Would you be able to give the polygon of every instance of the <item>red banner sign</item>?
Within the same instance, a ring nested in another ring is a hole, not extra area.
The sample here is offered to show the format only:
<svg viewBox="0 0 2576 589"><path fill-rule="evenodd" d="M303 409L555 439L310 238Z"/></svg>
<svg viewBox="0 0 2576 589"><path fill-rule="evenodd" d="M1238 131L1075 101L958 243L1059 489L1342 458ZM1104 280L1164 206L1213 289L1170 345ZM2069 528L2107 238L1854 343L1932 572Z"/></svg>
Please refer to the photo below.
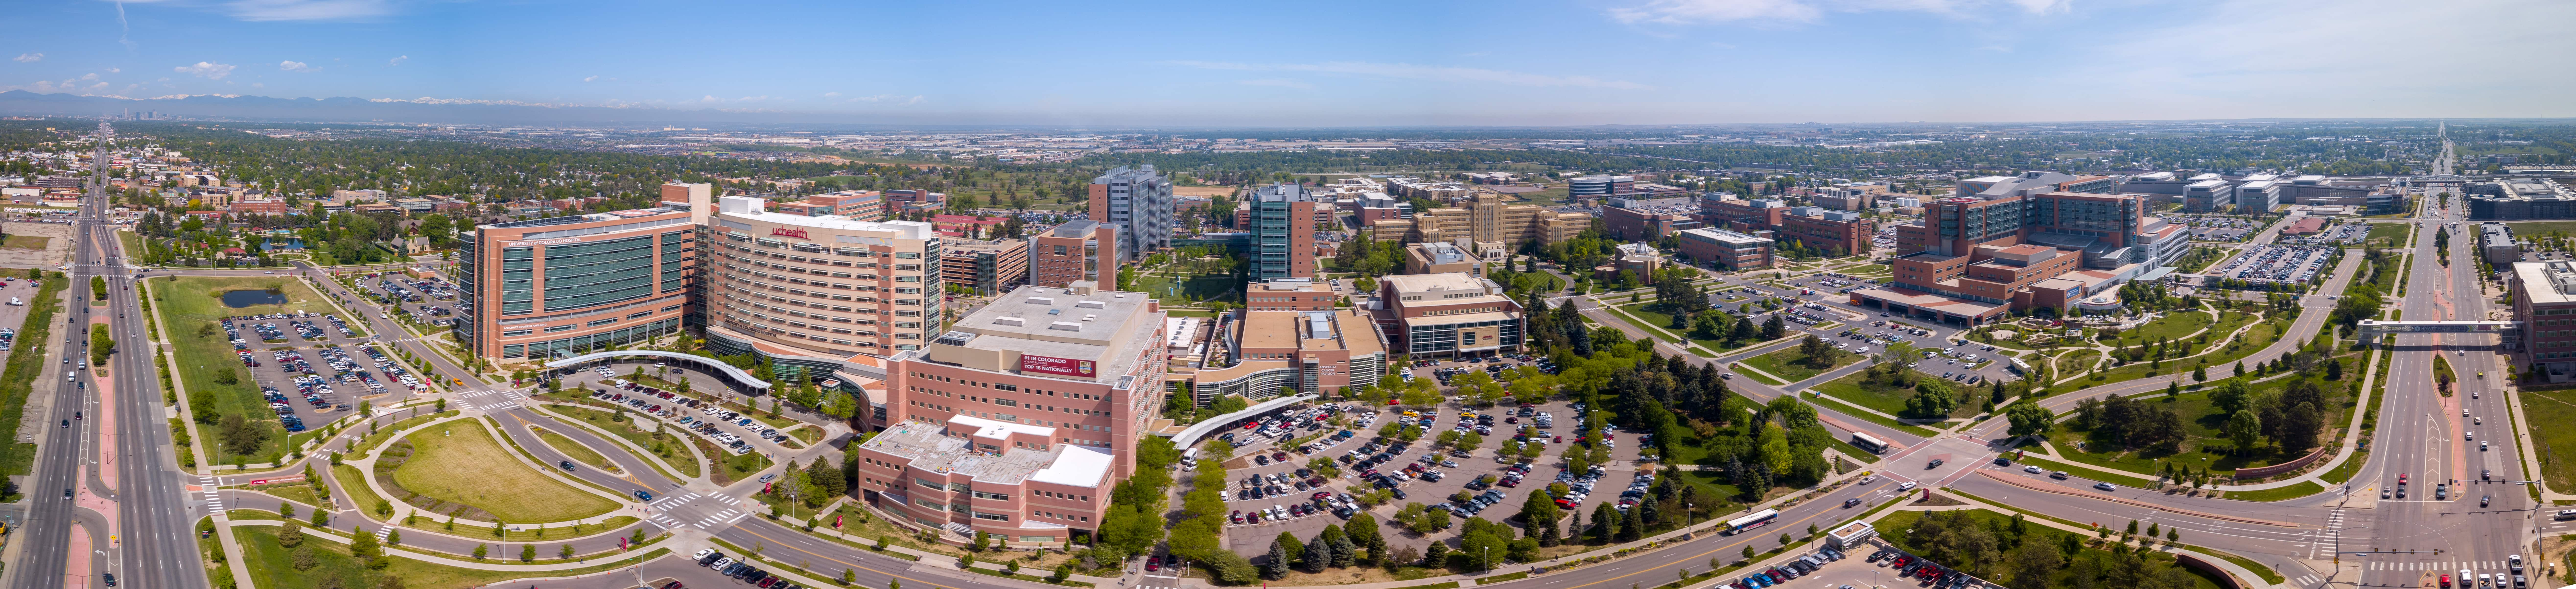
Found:
<svg viewBox="0 0 2576 589"><path fill-rule="evenodd" d="M1030 355L1023 355L1021 370L1025 372L1033 372L1086 377L1094 376L1095 362L1088 360L1080 360Z"/></svg>
<svg viewBox="0 0 2576 589"><path fill-rule="evenodd" d="M265 479L258 479L256 480L250 481L249 485L260 485L265 484L269 481Z"/></svg>
<svg viewBox="0 0 2576 589"><path fill-rule="evenodd" d="M799 239L808 239L808 234L806 230L801 229L773 228L771 235L776 236L780 236L791 237Z"/></svg>

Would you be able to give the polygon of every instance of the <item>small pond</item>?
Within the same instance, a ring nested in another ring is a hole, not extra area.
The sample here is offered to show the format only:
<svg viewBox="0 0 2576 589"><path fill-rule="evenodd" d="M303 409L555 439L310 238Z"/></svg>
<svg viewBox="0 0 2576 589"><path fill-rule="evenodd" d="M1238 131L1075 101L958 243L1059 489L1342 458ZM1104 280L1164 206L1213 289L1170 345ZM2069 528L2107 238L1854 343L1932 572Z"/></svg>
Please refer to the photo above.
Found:
<svg viewBox="0 0 2576 589"><path fill-rule="evenodd" d="M289 301L282 293L278 293L267 290L234 290L225 292L222 296L222 300L225 305L232 308L244 308L259 305L271 305L284 304Z"/></svg>

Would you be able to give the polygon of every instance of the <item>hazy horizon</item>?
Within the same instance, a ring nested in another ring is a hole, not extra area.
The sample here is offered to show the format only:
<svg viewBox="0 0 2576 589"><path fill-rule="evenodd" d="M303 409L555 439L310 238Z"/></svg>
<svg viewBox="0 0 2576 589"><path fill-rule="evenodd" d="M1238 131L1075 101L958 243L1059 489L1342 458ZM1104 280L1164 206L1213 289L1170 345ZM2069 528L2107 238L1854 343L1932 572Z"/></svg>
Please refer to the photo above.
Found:
<svg viewBox="0 0 2576 589"><path fill-rule="evenodd" d="M2443 3L2214 0L2164 4L2062 0L1605 0L1426 5L1338 2L1248 6L1167 3L1092 10L1055 4L858 6L826 3L741 5L714 12L693 4L496 3L395 0L155 0L71 2L20 8L18 34L1 43L0 90L139 98L185 95L351 98L414 103L568 106L797 114L889 124L1142 128L1241 127L1555 127L1604 125L1857 124L2334 119L2547 118L2576 116L2564 96L2576 82L2529 72L2527 61L2576 49L2548 23L2576 14L2576 4L2502 0Z"/></svg>

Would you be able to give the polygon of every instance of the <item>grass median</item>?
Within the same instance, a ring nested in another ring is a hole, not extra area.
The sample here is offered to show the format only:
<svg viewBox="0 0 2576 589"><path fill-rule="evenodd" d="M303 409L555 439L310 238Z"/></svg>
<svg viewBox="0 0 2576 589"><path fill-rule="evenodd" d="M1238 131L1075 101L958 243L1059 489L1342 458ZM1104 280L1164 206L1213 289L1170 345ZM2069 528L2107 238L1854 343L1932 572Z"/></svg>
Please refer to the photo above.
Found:
<svg viewBox="0 0 2576 589"><path fill-rule="evenodd" d="M598 515L616 509L613 501L544 476L516 459L478 422L460 421L414 433L407 438L414 452L395 472L395 478L403 489L441 501L475 507L506 523L535 523L568 521Z"/></svg>

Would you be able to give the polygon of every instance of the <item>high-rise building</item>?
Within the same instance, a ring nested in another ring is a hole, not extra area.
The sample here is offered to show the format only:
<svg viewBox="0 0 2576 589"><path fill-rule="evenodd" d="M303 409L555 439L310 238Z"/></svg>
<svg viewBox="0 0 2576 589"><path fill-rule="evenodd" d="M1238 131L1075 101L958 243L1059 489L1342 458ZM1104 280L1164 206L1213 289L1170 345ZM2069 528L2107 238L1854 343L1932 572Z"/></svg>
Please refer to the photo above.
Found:
<svg viewBox="0 0 2576 589"><path fill-rule="evenodd" d="M1137 446L1165 402L1165 314L1146 293L1100 291L1084 280L1067 288L1021 287L960 320L921 349L900 351L885 358L887 429L851 449L859 454L860 490L909 526L997 535L1005 544L1052 545L1098 530L1108 509L1110 488L1136 471Z"/></svg>
<svg viewBox="0 0 2576 589"><path fill-rule="evenodd" d="M901 350L920 349L944 318L941 238L928 223L907 221L865 222L832 215L813 217L764 211L761 198L723 197L709 226L704 269L708 295L705 323L708 347L729 355L762 352L782 365L836 371L843 360L862 354L882 356Z"/></svg>
<svg viewBox="0 0 2576 589"><path fill-rule="evenodd" d="M1256 188L1245 204L1249 207L1246 230L1252 233L1250 275L1255 280L1314 277L1316 268L1314 236L1318 203L1303 185L1280 183Z"/></svg>
<svg viewBox="0 0 2576 589"><path fill-rule="evenodd" d="M1088 188L1090 219L1120 227L1118 248L1125 259L1142 261L1147 254L1170 246L1173 208L1172 187L1168 178L1156 172L1151 165L1117 167L1094 179Z"/></svg>
<svg viewBox="0 0 2576 589"><path fill-rule="evenodd" d="M1089 281L1106 284L1116 284L1121 256L1118 249L1120 228L1108 223L1091 220L1076 220L1048 229L1031 238L1029 284L1062 289L1077 281Z"/></svg>
<svg viewBox="0 0 2576 589"><path fill-rule="evenodd" d="M694 304L690 296L699 251L689 201L677 201L680 206L553 217L480 226L462 242L456 279L473 304L459 306L458 336L476 356L509 360L548 360L679 333ZM682 191L677 198L698 198L707 193Z"/></svg>

